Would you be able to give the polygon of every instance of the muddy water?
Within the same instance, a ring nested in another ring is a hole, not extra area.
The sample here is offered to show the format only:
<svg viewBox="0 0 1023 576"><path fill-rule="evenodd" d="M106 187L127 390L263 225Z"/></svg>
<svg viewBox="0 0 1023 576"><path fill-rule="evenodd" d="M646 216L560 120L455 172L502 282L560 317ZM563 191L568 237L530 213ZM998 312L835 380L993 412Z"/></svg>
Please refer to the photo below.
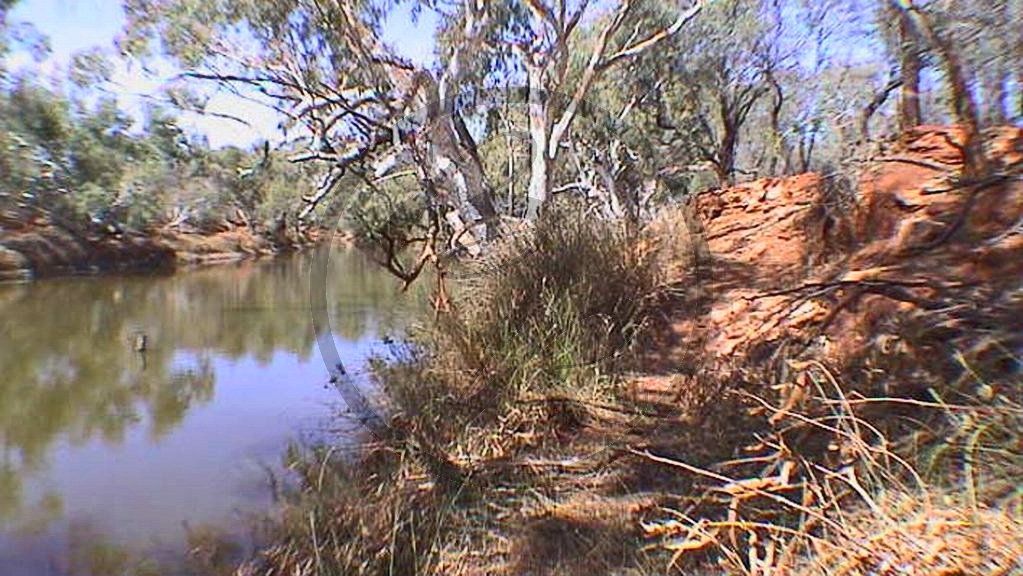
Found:
<svg viewBox="0 0 1023 576"><path fill-rule="evenodd" d="M0 576L39 576L123 569L141 556L171 555L184 548L188 535L207 529L240 535L249 529L251 515L268 509L272 498L268 471L277 468L288 443L331 435L358 434L339 414L345 406L329 386L311 325L310 278L318 253L305 253L270 261L210 268L167 275L59 279L29 284L0 285ZM394 282L358 254L332 251L326 286L328 313L340 358L357 373L369 354L387 352L380 338L399 328L409 315L412 303L396 294Z"/></svg>

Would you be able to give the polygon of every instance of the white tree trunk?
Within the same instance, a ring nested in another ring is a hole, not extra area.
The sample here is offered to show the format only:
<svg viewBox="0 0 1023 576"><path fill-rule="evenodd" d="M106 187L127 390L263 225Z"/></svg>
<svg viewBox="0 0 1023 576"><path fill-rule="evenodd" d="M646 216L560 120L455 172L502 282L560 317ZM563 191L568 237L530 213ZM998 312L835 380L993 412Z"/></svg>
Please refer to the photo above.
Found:
<svg viewBox="0 0 1023 576"><path fill-rule="evenodd" d="M549 171L551 163L549 159L550 135L548 102L546 102L547 95L544 90L543 77L544 70L540 65L528 64L527 69L529 84L528 97L529 130L531 146L531 157L526 218L533 220L537 218L550 193L550 178Z"/></svg>

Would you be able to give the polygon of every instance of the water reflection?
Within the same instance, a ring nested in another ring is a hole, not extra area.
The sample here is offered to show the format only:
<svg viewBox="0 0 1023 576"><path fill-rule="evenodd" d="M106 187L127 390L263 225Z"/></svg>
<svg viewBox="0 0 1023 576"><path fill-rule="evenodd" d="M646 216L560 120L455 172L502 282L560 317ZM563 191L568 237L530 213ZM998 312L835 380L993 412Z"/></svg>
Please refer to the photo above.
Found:
<svg viewBox="0 0 1023 576"><path fill-rule="evenodd" d="M258 466L239 472L254 454L271 459L283 448L298 423L327 415L323 407L335 397L321 386L326 371L316 356L309 309L309 278L315 255L311 253L260 263L207 269L161 277L82 278L0 286L0 554L4 574L16 574L11 558L32 568L36 547L47 552L68 545L71 524L86 522L105 538L119 539L118 531L138 539L165 540L188 519L206 521L224 512L221 500L239 508L249 488L260 481ZM392 280L355 253L333 253L328 285L331 325L345 360L360 363L378 337L400 323L413 304L397 294ZM145 335L144 352L136 340Z"/></svg>

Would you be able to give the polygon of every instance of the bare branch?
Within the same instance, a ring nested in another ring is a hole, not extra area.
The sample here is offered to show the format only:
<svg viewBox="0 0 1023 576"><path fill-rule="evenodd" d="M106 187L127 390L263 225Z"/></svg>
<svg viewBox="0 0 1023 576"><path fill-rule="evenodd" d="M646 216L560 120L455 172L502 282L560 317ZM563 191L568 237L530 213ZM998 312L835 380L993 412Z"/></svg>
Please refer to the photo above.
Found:
<svg viewBox="0 0 1023 576"><path fill-rule="evenodd" d="M861 118L861 136L864 140L869 139L870 133L870 120L876 112L888 99L892 93L903 85L903 81L901 77L894 77L877 93L871 101L864 109Z"/></svg>
<svg viewBox="0 0 1023 576"><path fill-rule="evenodd" d="M354 146L348 152L336 156L335 163L327 177L321 184L314 195L302 198L307 204L299 214L299 220L306 218L333 189L353 164L363 161L380 146L391 142L391 133L384 131L379 131L374 139L360 146Z"/></svg>
<svg viewBox="0 0 1023 576"><path fill-rule="evenodd" d="M661 29L641 40L615 53L601 64L601 69L607 69L624 59L636 56L652 48L662 42L670 38L681 30L683 26L695 17L703 7L704 0L698 0L693 6L683 12L679 16L670 26Z"/></svg>
<svg viewBox="0 0 1023 576"><path fill-rule="evenodd" d="M600 75L622 60L638 55L674 35L702 9L704 0L700 0L686 11L682 12L673 24L654 33L605 59L604 55L610 38L614 36L628 16L633 5L632 0L624 0L612 18L599 35L592 50L588 64L567 107L552 129L548 154L553 154L565 132L571 124L584 98Z"/></svg>

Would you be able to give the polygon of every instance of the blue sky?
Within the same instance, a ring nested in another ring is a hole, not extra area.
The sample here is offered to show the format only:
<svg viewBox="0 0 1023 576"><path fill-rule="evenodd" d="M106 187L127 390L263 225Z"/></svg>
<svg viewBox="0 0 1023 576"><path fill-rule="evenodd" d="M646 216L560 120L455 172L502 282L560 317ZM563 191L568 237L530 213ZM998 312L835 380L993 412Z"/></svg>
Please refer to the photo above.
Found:
<svg viewBox="0 0 1023 576"><path fill-rule="evenodd" d="M22 0L9 15L10 22L30 22L51 41L52 52L47 60L37 65L26 52L18 52L8 58L12 68L37 67L47 77L62 74L74 53L97 46L110 49L125 20L120 0ZM210 112L228 113L246 119L251 127L226 119L187 113L182 122L191 130L207 136L213 146L234 144L244 146L266 139L278 139L277 118L271 110L252 102L229 94L217 93L210 99L209 108ZM390 16L384 28L384 39L401 54L418 62L432 61L435 16L424 11L417 24L413 24L408 5L403 5ZM144 99L138 95L154 92L176 71L166 66L160 71L163 78L153 78L142 73L138 66L120 65L114 75L114 91L118 96L122 108L141 118Z"/></svg>

